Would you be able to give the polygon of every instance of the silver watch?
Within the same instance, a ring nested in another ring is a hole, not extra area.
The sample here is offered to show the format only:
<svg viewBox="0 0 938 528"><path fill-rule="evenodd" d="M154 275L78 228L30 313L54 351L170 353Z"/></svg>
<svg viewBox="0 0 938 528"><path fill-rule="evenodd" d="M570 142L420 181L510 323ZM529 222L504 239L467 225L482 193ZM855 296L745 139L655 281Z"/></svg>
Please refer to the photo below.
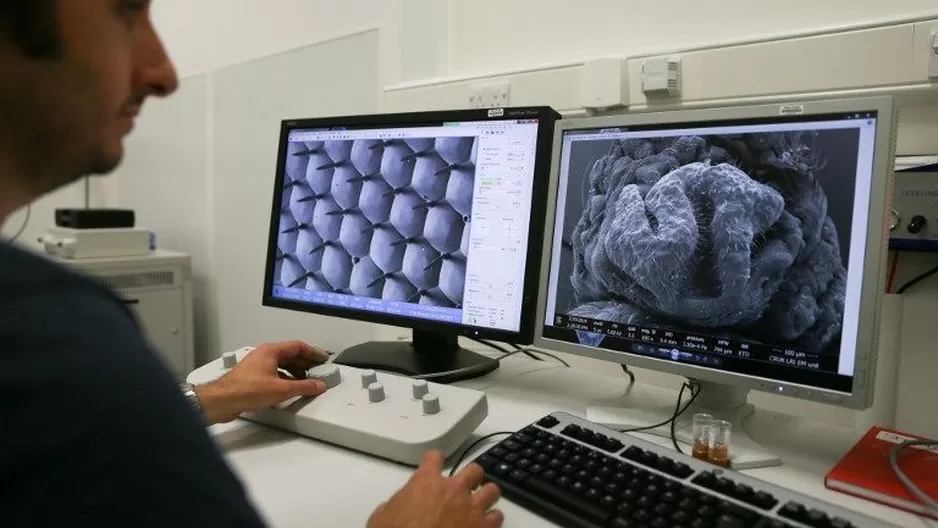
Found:
<svg viewBox="0 0 938 528"><path fill-rule="evenodd" d="M202 404L195 390L195 385L185 382L180 384L180 389L191 407L200 413L202 412Z"/></svg>

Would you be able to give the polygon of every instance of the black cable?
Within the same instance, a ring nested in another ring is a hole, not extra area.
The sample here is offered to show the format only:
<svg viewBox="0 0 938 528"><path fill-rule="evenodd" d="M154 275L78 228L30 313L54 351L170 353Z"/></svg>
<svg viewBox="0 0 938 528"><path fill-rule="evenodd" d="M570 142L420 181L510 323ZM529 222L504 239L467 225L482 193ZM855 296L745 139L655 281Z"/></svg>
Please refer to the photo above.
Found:
<svg viewBox="0 0 938 528"><path fill-rule="evenodd" d="M560 357L552 353L540 350L536 350L524 349L525 351L538 356L541 355L549 357L555 360L560 363L566 367L572 367L569 363ZM514 346L520 350L522 350L521 347L517 347L517 345ZM543 360L543 358L538 357L538 360Z"/></svg>
<svg viewBox="0 0 938 528"><path fill-rule="evenodd" d="M680 454L685 454L679 445L676 436L676 423L679 416L682 396L682 394L679 394L671 420L670 425L670 437L673 445ZM682 386L682 391L689 386L686 382Z"/></svg>
<svg viewBox="0 0 938 528"><path fill-rule="evenodd" d="M30 220L31 214L31 204L27 205L25 217L21 225L18 230L9 241L10 243L17 241L18 238L22 236L26 229Z"/></svg>
<svg viewBox="0 0 938 528"><path fill-rule="evenodd" d="M674 422L693 404L700 392L700 389L695 384L691 384L684 382L678 396L678 403L682 400L684 392L687 388L690 388L692 396L680 410L670 418L657 424L628 429L621 429L619 432L629 433L634 432L638 432L650 430L669 425Z"/></svg>
<svg viewBox="0 0 938 528"><path fill-rule="evenodd" d="M629 366L621 363L621 367L625 374L629 377L631 384L635 384L636 380L634 373L630 370Z"/></svg>
<svg viewBox="0 0 938 528"><path fill-rule="evenodd" d="M543 359L536 355L531 351L527 349L516 344L511 343L510 346L514 348L516 351L520 350L526 355L531 358L538 361L543 361Z"/></svg>
<svg viewBox="0 0 938 528"><path fill-rule="evenodd" d="M470 337L469 339L507 355L511 352L504 347L498 344L488 340ZM540 361L544 361L542 359L535 356L518 346L513 344L509 346L514 347L516 352L523 353L532 359Z"/></svg>
<svg viewBox="0 0 938 528"><path fill-rule="evenodd" d="M448 476L452 478L456 471L469 454L471 452L481 443L493 437L501 435L510 435L515 434L515 430L510 432L506 431L504 432L498 432L489 434L482 437L474 442L462 452L456 462L451 469Z"/></svg>
<svg viewBox="0 0 938 528"><path fill-rule="evenodd" d="M938 273L938 266L937 266L925 272L908 281L898 288L895 293L898 294L902 294L915 285Z"/></svg>

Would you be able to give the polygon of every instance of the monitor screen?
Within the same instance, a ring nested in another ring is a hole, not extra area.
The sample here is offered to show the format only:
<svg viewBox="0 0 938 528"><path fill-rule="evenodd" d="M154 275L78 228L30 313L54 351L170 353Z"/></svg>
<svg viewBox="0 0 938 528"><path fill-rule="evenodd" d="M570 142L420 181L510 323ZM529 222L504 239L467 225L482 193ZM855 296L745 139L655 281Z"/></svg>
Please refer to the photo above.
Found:
<svg viewBox="0 0 938 528"><path fill-rule="evenodd" d="M540 255L538 248L531 246L532 213L540 210L539 226L542 230L548 158L538 163L538 140L549 142L553 128L542 112L523 118L444 120L431 122L419 114L345 120L338 126L325 121L294 124L282 133L282 192L274 205L278 215L273 266L269 266L268 300L295 308L405 326L414 323L448 324L512 334L521 331L525 309L530 313L526 327L533 334L533 306L527 306L536 296L536 267L529 264L529 253ZM526 296L526 278L530 275L533 294ZM537 178L536 164L544 174Z"/></svg>
<svg viewBox="0 0 938 528"><path fill-rule="evenodd" d="M860 300L867 246L869 216L878 116L876 111L688 122L606 128L566 128L561 131L555 218L542 332L544 338L679 364L850 393L854 377Z"/></svg>

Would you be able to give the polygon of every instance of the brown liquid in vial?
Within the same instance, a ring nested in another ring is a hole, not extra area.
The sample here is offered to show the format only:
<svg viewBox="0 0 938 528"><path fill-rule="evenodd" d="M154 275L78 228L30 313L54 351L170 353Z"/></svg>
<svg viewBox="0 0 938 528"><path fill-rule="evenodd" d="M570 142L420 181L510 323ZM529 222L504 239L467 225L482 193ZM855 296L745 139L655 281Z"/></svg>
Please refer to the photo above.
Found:
<svg viewBox="0 0 938 528"><path fill-rule="evenodd" d="M730 468L730 459L728 447L725 445L713 445L709 451L709 462L715 465L727 468Z"/></svg>
<svg viewBox="0 0 938 528"><path fill-rule="evenodd" d="M709 447L706 443L699 441L695 441L692 447L692 456L697 459L705 461L709 461Z"/></svg>

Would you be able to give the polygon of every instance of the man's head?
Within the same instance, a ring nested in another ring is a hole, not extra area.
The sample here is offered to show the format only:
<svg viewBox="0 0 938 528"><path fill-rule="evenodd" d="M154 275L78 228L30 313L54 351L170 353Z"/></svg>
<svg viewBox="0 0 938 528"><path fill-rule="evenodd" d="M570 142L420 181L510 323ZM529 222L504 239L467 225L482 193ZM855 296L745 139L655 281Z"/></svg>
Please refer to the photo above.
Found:
<svg viewBox="0 0 938 528"><path fill-rule="evenodd" d="M88 175L108 173L116 168L123 156L123 137L132 129L133 121L147 96L169 96L177 87L176 74L152 25L149 14L150 0L3 0L0 4L0 193L17 193L22 202ZM3 211L3 196L0 196L0 219L7 211Z"/></svg>

